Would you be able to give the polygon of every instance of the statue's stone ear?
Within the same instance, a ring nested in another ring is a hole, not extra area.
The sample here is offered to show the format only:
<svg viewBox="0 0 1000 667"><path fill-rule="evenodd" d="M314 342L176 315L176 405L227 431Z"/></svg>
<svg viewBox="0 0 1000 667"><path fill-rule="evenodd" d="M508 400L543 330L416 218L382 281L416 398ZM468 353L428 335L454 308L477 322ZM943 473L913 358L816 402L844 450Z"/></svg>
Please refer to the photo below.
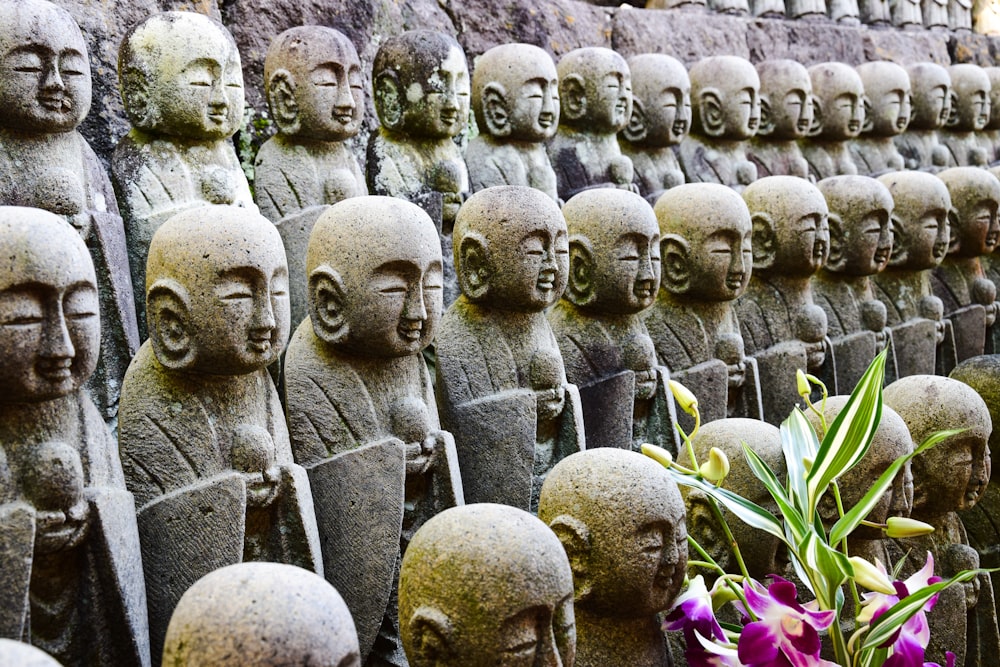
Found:
<svg viewBox="0 0 1000 667"><path fill-rule="evenodd" d="M642 102L636 98L633 98L633 107L631 116L627 125L621 133L627 141L634 143L641 142L645 140L648 134L647 122L642 107Z"/></svg>
<svg viewBox="0 0 1000 667"><path fill-rule="evenodd" d="M842 270L845 259L846 231L845 226L840 216L834 213L830 213L828 217L830 241L828 258L825 267L832 271L838 271Z"/></svg>
<svg viewBox="0 0 1000 667"><path fill-rule="evenodd" d="M560 113L567 119L572 121L579 120L585 117L587 113L586 87L582 77L577 74L570 74L559 81L560 97Z"/></svg>
<svg viewBox="0 0 1000 667"><path fill-rule="evenodd" d="M462 238L459 246L457 276L461 291L469 300L474 302L483 299L487 294L489 287L489 283L492 272L490 255L486 239L479 234L469 233Z"/></svg>
<svg viewBox="0 0 1000 667"><path fill-rule="evenodd" d="M580 520L570 515L562 514L551 521L549 526L559 539L562 544L570 564L573 575L576 602L586 599L592 593L592 582L589 565L591 546L588 527Z"/></svg>
<svg viewBox="0 0 1000 667"><path fill-rule="evenodd" d="M397 130L401 128L403 116L403 93L399 88L399 82L394 72L384 72L375 79L373 87L373 98L381 124L388 129Z"/></svg>
<svg viewBox="0 0 1000 667"><path fill-rule="evenodd" d="M774 120L770 108L769 100L767 96L761 94L760 99L760 120L757 132L757 136L769 136L774 130Z"/></svg>
<svg viewBox="0 0 1000 667"><path fill-rule="evenodd" d="M950 128L956 127L959 123L959 117L958 104L959 102L957 93L952 89L949 93L949 114L945 125Z"/></svg>
<svg viewBox="0 0 1000 667"><path fill-rule="evenodd" d="M870 98L866 95L861 97L864 110L864 119L862 127L862 133L867 133L871 131L874 125L873 114L873 110Z"/></svg>
<svg viewBox="0 0 1000 667"><path fill-rule="evenodd" d="M506 100L506 92L503 86L497 82L490 82L483 88L482 97L483 113L486 124L486 131L492 136L500 138L508 137L512 130Z"/></svg>
<svg viewBox="0 0 1000 667"><path fill-rule="evenodd" d="M185 287L173 279L159 279L151 286L147 294L147 321L150 341L157 360L164 366L173 370L181 370L190 366L194 362L198 352L191 338L192 326L189 295Z"/></svg>
<svg viewBox="0 0 1000 667"><path fill-rule="evenodd" d="M752 232L751 243L753 251L753 271L772 269L775 262L777 249L777 236L773 221L769 215L765 213L759 212L752 215Z"/></svg>
<svg viewBox="0 0 1000 667"><path fill-rule="evenodd" d="M308 280L308 309L315 334L327 344L336 344L344 341L348 334L348 326L344 313L345 304L343 280L337 272L326 264L316 267L310 274Z"/></svg>
<svg viewBox="0 0 1000 667"><path fill-rule="evenodd" d="M592 303L596 296L596 289L594 283L594 266L592 245L586 237L574 236L569 240L569 275L565 295L573 304L579 307L584 307Z"/></svg>
<svg viewBox="0 0 1000 667"><path fill-rule="evenodd" d="M691 274L689 260L690 247L686 240L681 236L674 234L667 234L660 240L661 260L661 283L670 293L685 294L690 288Z"/></svg>
<svg viewBox="0 0 1000 667"><path fill-rule="evenodd" d="M449 617L443 612L435 607L422 606L415 610L408 622L416 654L413 658L421 664L429 665L448 664L452 650L451 643L451 638L453 627Z"/></svg>
<svg viewBox="0 0 1000 667"><path fill-rule="evenodd" d="M279 128L286 134L295 134L299 128L299 107L295 97L295 81L293 75L287 70L282 68L274 72L267 84L267 97L270 110Z"/></svg>
<svg viewBox="0 0 1000 667"><path fill-rule="evenodd" d="M700 95L699 102L699 110L702 130L705 135L711 137L721 137L725 132L725 120L723 106L721 96L717 90L713 88L703 89Z"/></svg>
<svg viewBox="0 0 1000 667"><path fill-rule="evenodd" d="M890 219L892 230L893 240L889 263L890 266L898 266L904 264L907 260L906 246L909 241L904 230L904 226L894 214Z"/></svg>
<svg viewBox="0 0 1000 667"><path fill-rule="evenodd" d="M955 207L950 208L948 213L949 235L949 245L948 254L960 251L960 240L958 228L959 224L958 219L958 212Z"/></svg>
<svg viewBox="0 0 1000 667"><path fill-rule="evenodd" d="M149 74L136 67L128 67L121 76L121 82L122 96L130 119L135 126L144 129L151 129L156 123L155 117L156 113L150 102L149 87Z"/></svg>
<svg viewBox="0 0 1000 667"><path fill-rule="evenodd" d="M813 112L813 119L806 136L811 137L819 136L823 129L823 114L822 105L817 97L810 94L808 103L812 104Z"/></svg>

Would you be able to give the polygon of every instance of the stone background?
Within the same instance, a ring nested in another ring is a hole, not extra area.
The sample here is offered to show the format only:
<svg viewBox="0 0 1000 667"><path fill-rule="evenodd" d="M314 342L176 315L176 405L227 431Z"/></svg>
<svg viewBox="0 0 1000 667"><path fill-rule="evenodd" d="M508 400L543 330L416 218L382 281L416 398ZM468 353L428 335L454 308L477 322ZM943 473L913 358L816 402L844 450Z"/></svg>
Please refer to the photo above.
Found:
<svg viewBox="0 0 1000 667"><path fill-rule="evenodd" d="M465 49L472 67L474 58L497 43L524 42L542 47L556 57L581 46L610 46L626 57L647 52L668 53L689 65L704 56L720 54L738 55L756 62L771 58L793 58L807 65L835 59L853 65L870 60L889 59L904 65L925 60L941 63L972 62L985 66L996 64L1000 49L1000 38L974 34L952 37L949 33L839 26L832 23L741 18L695 11L641 9L625 4L616 7L600 6L572 0L53 0L74 15L88 41L94 81L93 108L81 131L105 161L119 138L129 130L117 88L116 67L118 45L128 28L154 12L170 10L199 11L220 20L232 31L242 54L248 108L258 121L236 140L238 145L259 145L273 131L266 119L266 104L262 95L263 62L270 40L288 27L315 23L337 28L352 38L367 71L384 36L422 27L454 34ZM352 146L362 162L368 131L362 131ZM373 128L376 120L369 95L366 130Z"/></svg>

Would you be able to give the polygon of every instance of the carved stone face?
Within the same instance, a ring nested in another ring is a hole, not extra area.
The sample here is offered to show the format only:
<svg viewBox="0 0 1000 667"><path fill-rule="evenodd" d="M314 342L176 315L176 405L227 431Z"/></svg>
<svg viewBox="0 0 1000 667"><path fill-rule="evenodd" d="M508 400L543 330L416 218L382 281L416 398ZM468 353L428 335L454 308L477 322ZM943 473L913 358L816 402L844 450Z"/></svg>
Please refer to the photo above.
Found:
<svg viewBox="0 0 1000 667"><path fill-rule="evenodd" d="M77 25L68 12L42 0L7 2L0 10L0 107L5 110L1 124L8 128L31 132L66 132L75 128L87 115L91 102L91 77L85 42Z"/></svg>
<svg viewBox="0 0 1000 667"><path fill-rule="evenodd" d="M633 114L642 113L645 137L637 143L653 146L677 145L689 131L691 122L691 88L688 75L682 64L671 57L659 54L644 54L628 60L628 64L632 77L634 104Z"/></svg>
<svg viewBox="0 0 1000 667"><path fill-rule="evenodd" d="M757 69L761 83L761 100L762 108L766 105L771 137L775 139L793 139L805 137L813 121L813 110L811 100L812 86L808 71L799 63L789 60L773 60L759 63Z"/></svg>
<svg viewBox="0 0 1000 667"><path fill-rule="evenodd" d="M239 53L232 38L222 26L202 15L186 12L170 12L150 17L126 38L135 61L148 72L144 95L133 88L132 81L122 81L122 92L134 124L146 130L161 134L199 140L220 140L230 136L240 127L244 106L243 79ZM132 112L137 106L148 105L148 112L141 117ZM144 100L137 103L135 98L145 96Z"/></svg>
<svg viewBox="0 0 1000 667"><path fill-rule="evenodd" d="M836 176L822 181L817 185L826 198L830 211L831 248L826 270L856 276L872 275L884 269L889 261L892 248L892 238L889 221L893 205L892 197L886 187L874 179L863 176Z"/></svg>
<svg viewBox="0 0 1000 667"><path fill-rule="evenodd" d="M760 80L754 67L747 60L733 56L713 56L700 61L691 68L692 96L697 104L701 129L710 135L728 139L741 140L749 139L756 133L760 120L760 102L759 98Z"/></svg>
<svg viewBox="0 0 1000 667"><path fill-rule="evenodd" d="M532 142L539 142L549 140L557 132L560 107L557 72L552 58L540 48L526 44L504 44L491 49L478 59L473 77L473 104L479 126L484 131L491 131L491 122L487 122L485 114L494 114L498 111L490 107L496 104L503 117L504 130L497 134L499 139ZM497 115L490 120L497 124Z"/></svg>
<svg viewBox="0 0 1000 667"><path fill-rule="evenodd" d="M653 304L660 282L659 229L651 207L640 196L624 190L610 189L595 189L581 192L565 204L563 211L570 235L571 283L569 294L572 299L577 292L587 296L576 300L595 312L627 314L640 312Z"/></svg>
<svg viewBox="0 0 1000 667"><path fill-rule="evenodd" d="M36 402L54 399L78 390L95 369L99 352L100 336L98 293L93 265L88 252L77 232L55 215L35 209L1 207L0 212L0 245L10 261L5 263L0 279L0 384L5 389L0 394L0 402Z"/></svg>
<svg viewBox="0 0 1000 667"><path fill-rule="evenodd" d="M817 99L821 115L821 125L820 136L825 139L838 141L857 137L861 132L864 119L863 97L865 92L860 78L853 68L843 64L831 62L813 66L809 70L815 95Z"/></svg>
<svg viewBox="0 0 1000 667"><path fill-rule="evenodd" d="M409 135L433 138L446 138L456 136L464 130L468 121L470 105L470 81L467 63L461 48L453 45L438 59L428 59L428 70L414 71L412 79L401 77L403 103L403 126Z"/></svg>
<svg viewBox="0 0 1000 667"><path fill-rule="evenodd" d="M942 172L938 175L948 188L952 203L954 214L951 218L951 236L952 246L949 252L959 257L976 257L992 253L1000 240L1000 225L997 218L997 212L1000 205L1000 181L989 172L976 167L957 167Z"/></svg>
<svg viewBox="0 0 1000 667"><path fill-rule="evenodd" d="M970 64L960 64L949 68L952 85L952 102L951 117L946 124L953 129L963 131L979 131L985 128L990 119L990 100L991 86L989 78L983 68Z"/></svg>
<svg viewBox="0 0 1000 667"><path fill-rule="evenodd" d="M585 108L584 113L574 124L585 126L589 132L615 134L626 127L632 112L632 86L630 70L625 60L613 50L597 47L587 47L570 52L559 61L558 68L561 90L565 90L564 85L574 86L582 83ZM568 102L562 94L564 108Z"/></svg>
<svg viewBox="0 0 1000 667"><path fill-rule="evenodd" d="M875 136L895 136L905 131L910 121L911 110L910 80L905 68L887 61L866 63L857 67L869 105L867 122L870 126L867 132Z"/></svg>
<svg viewBox="0 0 1000 667"><path fill-rule="evenodd" d="M880 176L879 181L889 189L895 204L891 218L893 229L893 248L889 266L897 269L924 270L936 267L947 254L950 233L947 214L951 208L951 199L942 181L933 175L919 172L897 172Z"/></svg>
<svg viewBox="0 0 1000 667"><path fill-rule="evenodd" d="M913 117L909 126L913 129L937 129L943 127L948 118L949 106L948 100L951 87L951 81L948 69L932 63L919 63L907 68L911 83L913 107Z"/></svg>
<svg viewBox="0 0 1000 667"><path fill-rule="evenodd" d="M826 262L830 241L828 222L828 208L821 192L813 185L797 177L773 176L756 181L744 191L743 197L747 204L754 222L754 266L771 264L767 270L776 274L792 276L808 276L816 272Z"/></svg>
<svg viewBox="0 0 1000 667"><path fill-rule="evenodd" d="M399 597L401 636L410 664L416 667L458 667L462 665L500 665L507 667L568 664L574 663L576 642L572 573L561 543L541 521L523 511L503 505L479 504L451 508L427 521L412 540L401 565Z"/></svg>
<svg viewBox="0 0 1000 667"><path fill-rule="evenodd" d="M990 121L987 125L986 129L1000 129L1000 67L986 67L984 70L989 78L991 86L990 99Z"/></svg>

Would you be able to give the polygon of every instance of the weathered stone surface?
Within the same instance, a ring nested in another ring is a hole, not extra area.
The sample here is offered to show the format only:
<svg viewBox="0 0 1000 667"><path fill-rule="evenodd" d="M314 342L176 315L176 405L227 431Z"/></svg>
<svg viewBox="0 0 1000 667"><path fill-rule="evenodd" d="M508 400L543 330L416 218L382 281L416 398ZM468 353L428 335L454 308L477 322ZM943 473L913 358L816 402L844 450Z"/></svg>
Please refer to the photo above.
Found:
<svg viewBox="0 0 1000 667"><path fill-rule="evenodd" d="M815 64L832 60L854 65L862 60L861 38L863 31L853 27L840 26L825 22L758 20L748 25L746 37L750 59L755 62L771 59L784 58L795 60L808 67Z"/></svg>
<svg viewBox="0 0 1000 667"><path fill-rule="evenodd" d="M625 57L629 58L644 53L664 53L672 56L689 66L707 56L719 54L727 54L750 58L750 49L747 43L746 19L697 12L644 10L621 8L615 12L613 36L611 46Z"/></svg>
<svg viewBox="0 0 1000 667"><path fill-rule="evenodd" d="M43 651L27 644L7 639L0 639L0 660L3 664L16 665L20 667L62 667L57 661Z"/></svg>
<svg viewBox="0 0 1000 667"><path fill-rule="evenodd" d="M204 576L185 592L172 616L167 632L162 664L167 667L210 665L221 667L279 667L292 664L307 667L360 667L357 637L350 612L336 589L313 572L281 563L241 563L222 568Z"/></svg>
<svg viewBox="0 0 1000 667"><path fill-rule="evenodd" d="M636 667L660 667L670 662L658 614L668 609L683 584L688 554L684 505L677 485L656 461L635 452L602 448L573 454L555 466L543 486L538 515L558 536L573 568L575 594L574 609L577 627L577 652L575 664L579 667L606 667L612 665L630 665Z"/></svg>
<svg viewBox="0 0 1000 667"><path fill-rule="evenodd" d="M901 171L904 167L904 160L893 140L908 127L912 110L911 103L911 86L908 73L902 66L888 61L862 63L856 69L861 78L865 92L866 112L861 135L850 143L849 148L859 174L875 176L892 171Z"/></svg>
<svg viewBox="0 0 1000 667"><path fill-rule="evenodd" d="M814 97L816 101L814 127L809 137L802 145L803 155L809 164L810 174L816 181L838 175L850 175L859 173L849 149L850 142L860 135L865 117L863 84L859 75L852 67L840 62L826 62L809 67Z"/></svg>
<svg viewBox="0 0 1000 667"><path fill-rule="evenodd" d="M947 34L928 31L902 31L894 29L862 30L861 35L863 51L863 59L868 61L887 60L905 66L920 62L931 62L946 66L951 62Z"/></svg>
<svg viewBox="0 0 1000 667"><path fill-rule="evenodd" d="M801 64L793 60L783 59L761 61L756 67L761 83L760 93L761 119L756 134L749 143L746 156L757 168L758 176L787 175L808 178L809 166L802 154L798 141L807 135L814 122L814 109L811 101L812 85L808 70Z"/></svg>

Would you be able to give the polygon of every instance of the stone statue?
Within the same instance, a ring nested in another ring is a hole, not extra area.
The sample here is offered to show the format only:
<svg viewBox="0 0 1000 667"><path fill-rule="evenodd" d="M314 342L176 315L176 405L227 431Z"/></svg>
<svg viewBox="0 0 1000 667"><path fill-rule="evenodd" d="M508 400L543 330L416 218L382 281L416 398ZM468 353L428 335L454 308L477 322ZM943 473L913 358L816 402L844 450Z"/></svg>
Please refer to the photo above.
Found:
<svg viewBox="0 0 1000 667"><path fill-rule="evenodd" d="M923 17L921 5L921 0L890 0L889 4L891 9L891 22L894 27L909 31L924 30Z"/></svg>
<svg viewBox="0 0 1000 667"><path fill-rule="evenodd" d="M926 62L908 66L907 71L910 78L912 94L912 116L906 132L896 137L895 142L904 159L906 169L919 169L936 171L949 165L949 150L940 144L939 132L949 117L949 101L951 86L951 80L948 69L934 63Z"/></svg>
<svg viewBox="0 0 1000 667"><path fill-rule="evenodd" d="M434 336L442 309L442 258L436 228L425 212L415 205L395 198L370 196L344 201L327 210L314 225L306 260L310 315L294 333L285 358L285 387L289 431L296 462L307 469L315 502L327 579L341 591L355 616L363 658L370 653L389 664L405 664L392 596L399 555L418 526L438 511L463 501L453 437L440 429L431 379L421 353ZM353 482L361 477L372 481L360 488Z"/></svg>
<svg viewBox="0 0 1000 667"><path fill-rule="evenodd" d="M949 348L954 356L954 338L950 323L943 320L943 307L940 299L933 294L930 283L931 270L938 266L947 253L949 242L948 214L951 208L951 200L947 188L938 177L922 172L896 172L880 176L879 181L888 188L894 203L891 218L893 243L889 262L883 271L872 276L874 295L886 306L886 320L892 332L894 356L899 377L920 374L933 374L938 365L934 359L944 360Z"/></svg>
<svg viewBox="0 0 1000 667"><path fill-rule="evenodd" d="M454 38L446 34L425 30L416 30L389 37L380 46L374 61L372 75L374 104L381 126L369 139L367 157L367 183L371 194L393 196L410 200L426 210L447 238L450 233L458 210L470 186L467 168L454 139L464 133L468 124L470 88L468 67L463 50Z"/></svg>
<svg viewBox="0 0 1000 667"><path fill-rule="evenodd" d="M684 176L674 151L688 133L691 121L690 83L687 71L678 60L662 54L643 54L629 59L628 64L632 76L633 94L632 112L628 125L619 133L619 143L622 153L632 160L638 192L653 204L664 191L684 182Z"/></svg>
<svg viewBox="0 0 1000 667"><path fill-rule="evenodd" d="M289 261L291 321L295 327L307 316L307 298L305 282L305 252L312 226L325 207L347 198L367 194L364 177L354 155L344 142L359 133L364 113L364 94L360 61L353 45L345 35L331 28L313 25L293 27L272 40L264 65L265 90L271 115L278 129L277 134L261 146L255 161L255 198L262 214L278 226Z"/></svg>
<svg viewBox="0 0 1000 667"><path fill-rule="evenodd" d="M573 602L574 595L572 571L559 539L542 521L522 510L499 504L476 504L449 509L428 521L415 535L402 562L399 588L400 628L411 667L457 667L475 665L573 665L576 641Z"/></svg>
<svg viewBox="0 0 1000 667"><path fill-rule="evenodd" d="M800 397L789 380L799 368L815 374L825 362L824 349L827 325L824 311L814 304L810 278L825 264L829 249L828 208L822 193L806 180L788 176L774 176L759 180L743 194L752 222L753 273L746 291L737 300L736 309L748 353L756 357L762 386L764 419L772 423L781 423Z"/></svg>
<svg viewBox="0 0 1000 667"><path fill-rule="evenodd" d="M360 667L358 641L349 609L335 588L312 572L286 564L254 562L229 565L205 575L186 591L179 601L168 627L162 663L164 667L183 667L189 665L212 665L218 667L279 667L290 665Z"/></svg>
<svg viewBox="0 0 1000 667"><path fill-rule="evenodd" d="M759 78L755 69L747 60L734 56L710 56L694 64L689 72L691 82L693 111L691 132L679 146L678 156L687 181L719 183L740 191L757 178L756 168L747 158L747 141L754 136L760 123Z"/></svg>
<svg viewBox="0 0 1000 667"><path fill-rule="evenodd" d="M969 34L972 30L972 20L973 0L949 0L948 5L948 17L949 15L948 27L952 32Z"/></svg>
<svg viewBox="0 0 1000 667"><path fill-rule="evenodd" d="M0 430L0 583L0 636L32 643L68 667L108 664L139 667L150 665L146 604L133 497L127 492L115 441L91 399L81 389L94 370L100 350L99 288L88 249L76 229L52 212L19 207L0 207L0 250L8 259L0 272Z"/></svg>
<svg viewBox="0 0 1000 667"><path fill-rule="evenodd" d="M901 0L894 2L891 0L859 0L859 6L861 22L876 28L885 28L890 26L892 22L892 7ZM902 2L908 2L908 0L902 0Z"/></svg>
<svg viewBox="0 0 1000 667"><path fill-rule="evenodd" d="M827 4L826 0L785 0L786 12L786 18L791 19L814 21L826 20L827 16Z"/></svg>
<svg viewBox="0 0 1000 667"><path fill-rule="evenodd" d="M992 167L1000 163L1000 67L985 67L984 70L990 81L990 119L984 129L977 134L980 145L986 153L987 163Z"/></svg>
<svg viewBox="0 0 1000 667"><path fill-rule="evenodd" d="M893 139L906 131L911 115L911 88L909 75L903 67L889 61L876 61L862 64L855 69L861 78L865 94L865 118L861 135L848 144L850 153L859 173L874 176L893 171L901 171L904 167L904 160Z"/></svg>
<svg viewBox="0 0 1000 667"><path fill-rule="evenodd" d="M43 651L28 644L12 640L0 638L0 660L3 664L16 665L20 667L64 667Z"/></svg>
<svg viewBox="0 0 1000 667"><path fill-rule="evenodd" d="M112 159L112 173L124 220L140 336L146 337L145 294L145 273L149 244L156 229L176 212L209 204L228 204L257 209L230 139L242 122L244 106L243 80L240 57L233 37L219 22L194 12L166 12L149 17L127 33L120 47L118 65L119 86L132 129L119 143Z"/></svg>
<svg viewBox="0 0 1000 667"><path fill-rule="evenodd" d="M973 64L951 65L948 71L951 79L950 114L940 138L942 144L949 152L949 165L954 166L973 166L986 167L989 162L988 154L980 144L979 133L986 128L990 120L991 110L991 83L989 77L983 68Z"/></svg>
<svg viewBox="0 0 1000 667"><path fill-rule="evenodd" d="M543 487L538 516L559 536L574 572L574 610L577 628L576 667L605 667L616 664L637 667L661 667L671 663L658 614L667 611L683 584L688 552L684 505L678 487L657 462L636 452L599 448L571 455L554 467Z"/></svg>
<svg viewBox="0 0 1000 667"><path fill-rule="evenodd" d="M735 16L746 16L750 10L748 0L708 0L708 7L715 12Z"/></svg>
<svg viewBox="0 0 1000 667"><path fill-rule="evenodd" d="M924 27L930 30L939 31L944 31L948 29L949 25L949 0L922 0L923 20Z"/></svg>
<svg viewBox="0 0 1000 667"><path fill-rule="evenodd" d="M560 112L558 132L548 145L548 154L556 174L559 197L565 201L581 190L596 187L613 187L635 190L632 160L621 154L616 135L628 125L632 112L632 88L630 72L626 61L614 51L600 47L587 47L570 51L558 61Z"/></svg>
<svg viewBox="0 0 1000 667"><path fill-rule="evenodd" d="M126 483L136 497L143 563L147 576L152 652L159 656L169 618L181 594L200 577L217 568L242 561L263 560L290 563L323 573L307 472L293 462L284 415L267 366L277 360L287 340L289 325L287 266L276 227L262 216L245 208L214 206L180 212L161 226L151 241L146 275L149 335L130 367L123 384L119 437Z"/></svg>
<svg viewBox="0 0 1000 667"><path fill-rule="evenodd" d="M1000 241L1000 225L997 218L997 211L1000 204L1000 181L988 171L975 167L957 167L940 172L939 177L948 188L952 204L950 219L950 246L947 255L933 273L931 281L933 291L942 300L945 316L951 320L954 328L957 362L982 354L1000 306L996 299L996 285L986 277L980 258L991 254Z"/></svg>
<svg viewBox="0 0 1000 667"><path fill-rule="evenodd" d="M826 311L829 335L833 346L833 364L826 364L827 377L822 378L832 390L842 393L851 391L864 374L875 355L887 346L891 335L886 326L886 306L874 296L870 278L886 267L890 259L892 246L891 214L894 200L885 185L869 176L833 176L816 184L829 206L830 255L824 265L812 278L814 300ZM887 363L889 378L896 375L891 358Z"/></svg>
<svg viewBox="0 0 1000 667"><path fill-rule="evenodd" d="M774 175L789 175L805 178L809 176L808 165L796 141L806 136L813 122L812 87L810 76L805 67L793 60L777 59L759 63L755 66L761 82L760 95L761 115L760 124L755 136L751 139L747 153L749 160L755 164L759 178Z"/></svg>
<svg viewBox="0 0 1000 667"><path fill-rule="evenodd" d="M829 18L841 25L850 26L858 26L860 23L860 12L858 0L830 0L827 9Z"/></svg>
<svg viewBox="0 0 1000 667"><path fill-rule="evenodd" d="M622 190L596 189L578 193L562 207L569 234L569 273L565 294L548 313L548 319L559 346L568 381L580 389L586 437L591 447L615 447L630 449L635 441L653 443L676 451L673 425L676 421L672 395L667 390L668 371L664 366L655 367L657 382L652 408L653 414L644 433L634 433L631 429L639 388L637 374L625 365L625 347L637 336L649 336L641 314L653 304L660 286L660 236L656 218L650 205L636 194Z"/></svg>
<svg viewBox="0 0 1000 667"><path fill-rule="evenodd" d="M472 104L480 134L470 141L465 153L473 191L500 185L530 186L543 191L554 199L558 198L555 172L550 163L545 143L554 136L558 128L560 109L557 71L551 56L539 47L527 44L503 44L490 49L477 59L472 79L473 98Z"/></svg>
<svg viewBox="0 0 1000 667"><path fill-rule="evenodd" d="M45 0L13 0L0 6L0 105L5 109L0 125L0 205L43 208L63 217L76 228L86 243L97 273L101 327L101 340L97 367L86 387L105 420L113 424L116 419L120 388L128 363L138 347L138 333L125 241L125 231L111 183L95 153L76 129L87 115L91 104L91 73L85 41L76 23L68 12Z"/></svg>
<svg viewBox="0 0 1000 667"><path fill-rule="evenodd" d="M803 154L809 165L810 175L817 181L833 176L858 174L858 169L851 155L848 144L861 134L865 114L863 101L865 93L861 78L853 68L843 63L827 62L809 67L815 101L814 116L814 127L809 136L802 144Z"/></svg>
<svg viewBox="0 0 1000 667"><path fill-rule="evenodd" d="M566 224L556 203L542 192L522 186L500 186L477 192L465 203L455 224L455 259L462 295L444 314L435 341L437 357L437 393L443 427L455 435L466 499L470 502L494 501L529 509L547 471L565 456L584 448L584 431L577 387L567 382L559 349L544 311L561 297L568 279L569 249Z"/></svg>
<svg viewBox="0 0 1000 667"><path fill-rule="evenodd" d="M730 189L716 184L688 184L670 191L658 201L655 211L659 223L662 278L655 305L644 314L660 362L671 370L674 378L692 390L698 398L702 420L708 422L728 415L761 417L755 362L744 355L740 326L734 308L735 299L744 292L750 279L752 264L750 215L741 197ZM680 415L683 425L690 429L690 424Z"/></svg>
<svg viewBox="0 0 1000 667"><path fill-rule="evenodd" d="M931 535L899 541L902 551L910 553L903 571L904 575L922 566L928 551L934 555L936 575L947 578L961 570L978 567L978 554L971 547L957 512L974 508L987 486L991 465L987 442L992 426L989 410L975 390L961 382L949 378L917 375L900 379L885 388L884 403L897 411L906 423L915 444L937 431L955 428L964 429L912 460L914 491L911 516L935 527ZM971 583L943 590L934 611L928 618L931 637L926 659L943 662L945 649L956 653L956 665L990 664L1000 649L996 613L989 574L983 574Z"/></svg>

